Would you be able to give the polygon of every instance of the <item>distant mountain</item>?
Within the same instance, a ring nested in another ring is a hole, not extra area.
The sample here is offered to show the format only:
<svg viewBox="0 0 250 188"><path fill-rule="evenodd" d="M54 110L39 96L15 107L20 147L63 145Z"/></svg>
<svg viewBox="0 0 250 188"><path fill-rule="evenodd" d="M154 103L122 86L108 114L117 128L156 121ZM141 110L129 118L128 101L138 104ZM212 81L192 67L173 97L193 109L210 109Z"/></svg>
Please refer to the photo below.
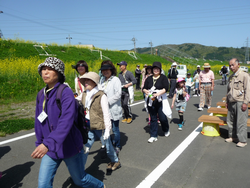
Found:
<svg viewBox="0 0 250 188"><path fill-rule="evenodd" d="M234 57L238 58L240 61L244 62L245 60L246 47L237 48L227 47L222 47L206 46L198 44L192 43L183 43L185 44L177 45L172 44L164 45L157 46L153 48L152 47L152 51L155 55L157 49L158 49L157 53L161 56L181 56L186 57L201 58L214 60L227 61ZM151 54L151 48L150 47L146 47L144 48L137 48L137 53L144 54Z"/></svg>

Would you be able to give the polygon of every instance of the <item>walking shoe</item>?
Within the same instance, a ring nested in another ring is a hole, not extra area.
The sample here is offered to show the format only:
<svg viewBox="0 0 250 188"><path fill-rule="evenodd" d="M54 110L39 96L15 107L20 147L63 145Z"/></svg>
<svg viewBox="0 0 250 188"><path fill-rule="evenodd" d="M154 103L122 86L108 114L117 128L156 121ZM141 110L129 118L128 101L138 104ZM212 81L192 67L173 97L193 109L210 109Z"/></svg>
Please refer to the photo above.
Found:
<svg viewBox="0 0 250 188"><path fill-rule="evenodd" d="M182 130L182 126L184 126L182 124L178 124L178 130Z"/></svg>
<svg viewBox="0 0 250 188"><path fill-rule="evenodd" d="M127 120L127 124L130 124L132 122L132 118L128 118Z"/></svg>
<svg viewBox="0 0 250 188"><path fill-rule="evenodd" d="M194 94L193 97L197 97L197 94Z"/></svg>
<svg viewBox="0 0 250 188"><path fill-rule="evenodd" d="M209 109L212 107L210 106L206 107Z"/></svg>
<svg viewBox="0 0 250 188"><path fill-rule="evenodd" d="M125 119L122 120L122 123L128 122L127 121L126 117Z"/></svg>
<svg viewBox="0 0 250 188"><path fill-rule="evenodd" d="M203 108L199 107L198 110L199 111L203 111Z"/></svg>
<svg viewBox="0 0 250 188"><path fill-rule="evenodd" d="M232 137L225 139L225 142L230 143L234 141L234 142L238 142L238 139L236 138L230 138Z"/></svg>
<svg viewBox="0 0 250 188"><path fill-rule="evenodd" d="M170 135L170 131L166 132L165 133L165 137L168 137Z"/></svg>
<svg viewBox="0 0 250 188"><path fill-rule="evenodd" d="M109 164L108 162L107 170L112 170L112 166L114 165L114 162L110 162Z"/></svg>
<svg viewBox="0 0 250 188"><path fill-rule="evenodd" d="M113 172L114 171L119 168L121 167L121 165L120 161L116 162L115 162L112 167Z"/></svg>
<svg viewBox="0 0 250 188"><path fill-rule="evenodd" d="M149 143L151 143L158 140L156 137L150 137L148 140Z"/></svg>
<svg viewBox="0 0 250 188"><path fill-rule="evenodd" d="M245 142L239 142L235 145L238 147L241 147L242 148L246 146L248 144Z"/></svg>

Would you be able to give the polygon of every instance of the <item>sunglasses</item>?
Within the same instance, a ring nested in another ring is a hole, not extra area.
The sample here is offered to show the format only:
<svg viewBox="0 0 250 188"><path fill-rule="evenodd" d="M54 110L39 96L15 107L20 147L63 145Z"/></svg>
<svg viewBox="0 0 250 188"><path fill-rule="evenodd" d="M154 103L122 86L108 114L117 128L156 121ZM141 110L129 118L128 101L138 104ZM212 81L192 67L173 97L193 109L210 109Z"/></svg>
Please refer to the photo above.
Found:
<svg viewBox="0 0 250 188"><path fill-rule="evenodd" d="M85 65L84 64L80 64L76 67L85 67Z"/></svg>

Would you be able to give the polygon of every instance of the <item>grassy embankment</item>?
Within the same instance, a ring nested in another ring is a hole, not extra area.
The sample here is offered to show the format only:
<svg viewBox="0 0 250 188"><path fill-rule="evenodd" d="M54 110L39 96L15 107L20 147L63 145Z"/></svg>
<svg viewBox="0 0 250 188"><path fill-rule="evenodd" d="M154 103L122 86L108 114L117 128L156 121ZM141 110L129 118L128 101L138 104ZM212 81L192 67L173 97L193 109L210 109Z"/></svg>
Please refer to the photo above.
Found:
<svg viewBox="0 0 250 188"><path fill-rule="evenodd" d="M45 60L46 56L39 56L39 52L45 54L42 50L37 51L34 47L34 43L29 41L11 40L0 40L0 49L1 53L0 62L0 106L7 106L14 103L22 103L35 100L37 92L45 86L37 71L37 66ZM89 71L93 71L98 73L102 61L99 52L90 50L85 48L78 48L74 46L58 46L55 44L49 45L48 53L56 54L56 57L64 61L65 65L65 70L66 80L73 89L74 87L74 81L75 73L71 66L71 65L75 64L80 60L84 60L88 63ZM161 57L145 54L136 54L137 59L133 58L126 52L105 50L101 49L103 55L111 59L111 61L115 64L123 60L127 61L129 65L128 65L127 69L133 73L138 63L142 68L144 64L152 65L153 62L160 61L165 72L170 68L171 64L172 63ZM31 119L22 120L22 122L17 119L11 120L0 122L0 132L9 134L19 131L14 127L20 127L20 130L33 128L33 120ZM202 65L205 62L199 62L195 61L191 64L186 64L191 74L196 68L197 63ZM213 72L218 73L221 67L221 63L216 62L211 63ZM142 99L142 93L139 91L135 91L135 100ZM29 126L22 127L16 122L21 122L21 124L29 124ZM120 68L116 65L118 73ZM5 111L1 108L0 113ZM181 60L176 59L177 63Z"/></svg>

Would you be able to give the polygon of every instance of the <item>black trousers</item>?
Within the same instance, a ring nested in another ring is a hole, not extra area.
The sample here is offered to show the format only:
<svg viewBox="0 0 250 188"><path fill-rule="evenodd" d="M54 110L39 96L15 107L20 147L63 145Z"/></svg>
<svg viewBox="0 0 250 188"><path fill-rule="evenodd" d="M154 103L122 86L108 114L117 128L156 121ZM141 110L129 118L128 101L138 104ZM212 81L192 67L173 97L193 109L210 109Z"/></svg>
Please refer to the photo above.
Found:
<svg viewBox="0 0 250 188"><path fill-rule="evenodd" d="M140 88L140 77L136 77L136 82L137 80L136 87L137 90L142 88Z"/></svg>
<svg viewBox="0 0 250 188"><path fill-rule="evenodd" d="M121 99L121 103L124 113L124 115L126 119L131 118L132 118L131 110L129 104L129 95L128 91L122 91Z"/></svg>
<svg viewBox="0 0 250 188"><path fill-rule="evenodd" d="M173 97L176 86L176 79L171 79L170 82L170 88L169 97Z"/></svg>

